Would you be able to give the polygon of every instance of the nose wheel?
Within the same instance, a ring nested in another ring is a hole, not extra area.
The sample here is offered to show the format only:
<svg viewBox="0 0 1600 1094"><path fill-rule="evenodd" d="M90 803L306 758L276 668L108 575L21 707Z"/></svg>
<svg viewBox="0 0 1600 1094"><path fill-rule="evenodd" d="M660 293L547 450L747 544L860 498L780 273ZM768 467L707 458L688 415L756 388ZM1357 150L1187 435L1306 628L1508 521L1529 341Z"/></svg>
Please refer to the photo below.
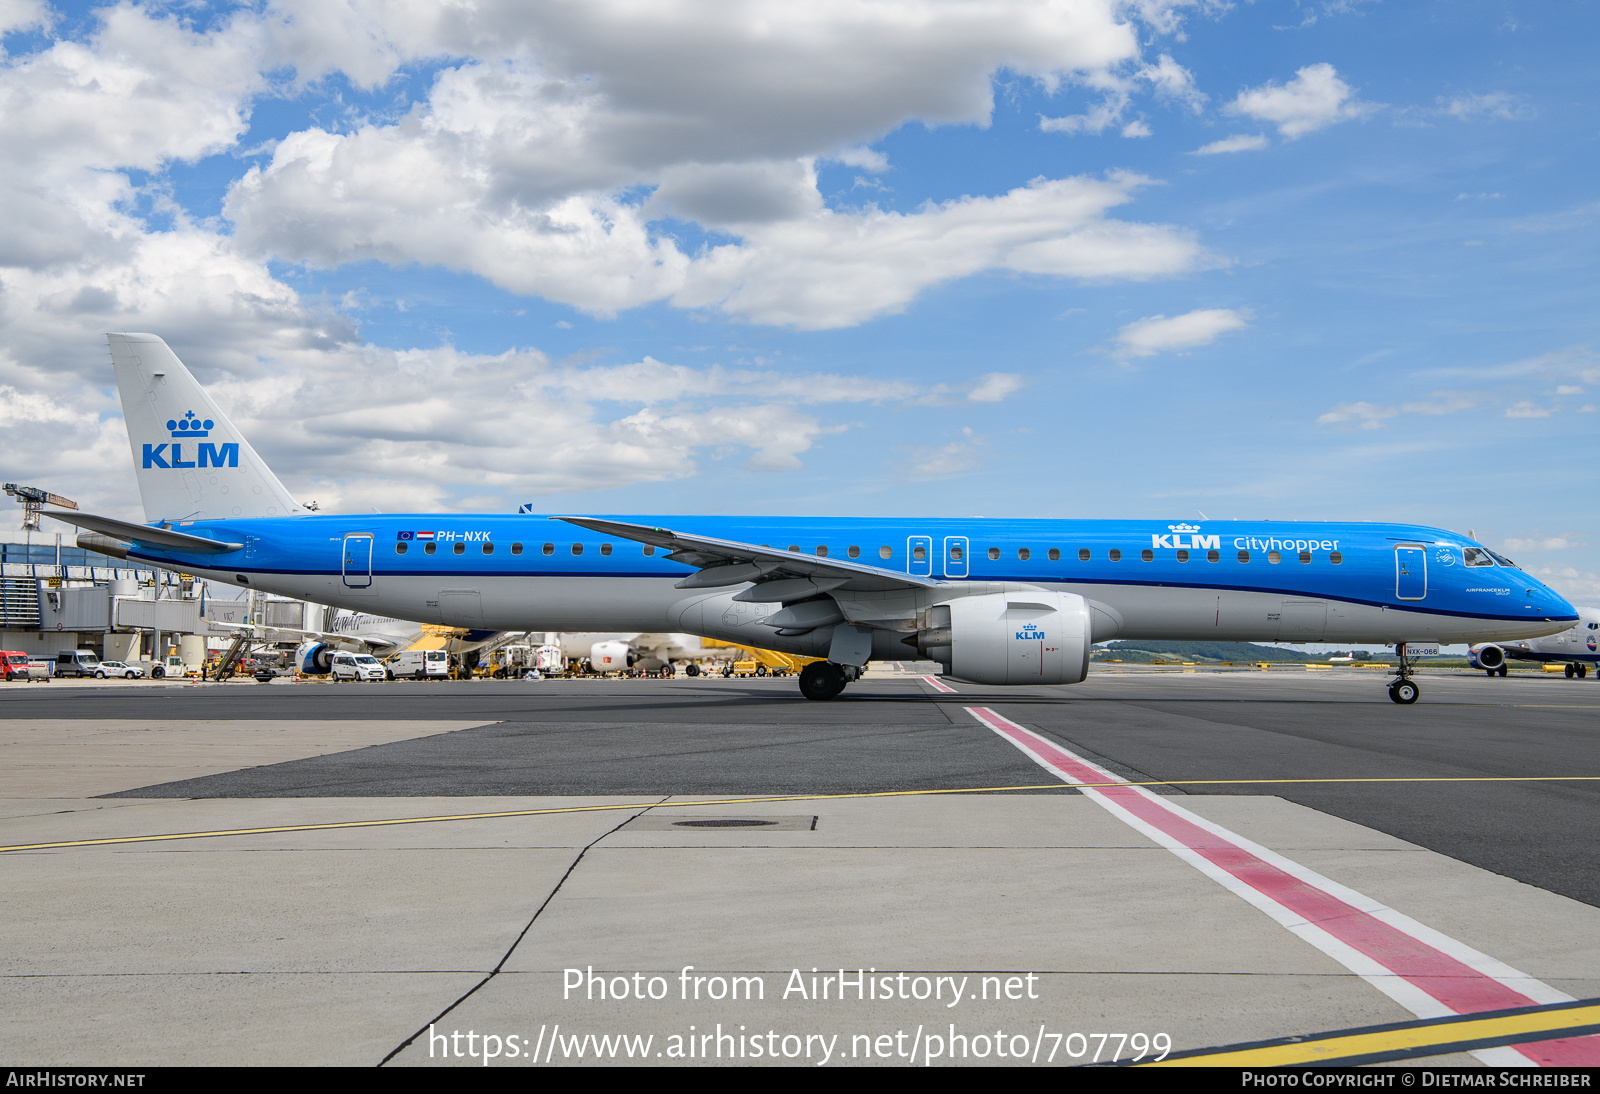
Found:
<svg viewBox="0 0 1600 1094"><path fill-rule="evenodd" d="M1399 667L1394 674L1396 678L1389 686L1388 693L1392 702L1402 705L1412 705L1419 699L1420 691L1411 674L1411 663L1407 653L1406 643L1398 643L1394 649L1399 660Z"/></svg>

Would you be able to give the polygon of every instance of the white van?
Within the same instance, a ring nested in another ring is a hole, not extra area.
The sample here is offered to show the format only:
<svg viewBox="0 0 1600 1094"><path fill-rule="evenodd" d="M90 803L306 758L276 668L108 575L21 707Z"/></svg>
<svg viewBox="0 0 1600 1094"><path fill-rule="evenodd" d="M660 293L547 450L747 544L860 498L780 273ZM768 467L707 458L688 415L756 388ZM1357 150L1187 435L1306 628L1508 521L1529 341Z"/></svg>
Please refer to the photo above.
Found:
<svg viewBox="0 0 1600 1094"><path fill-rule="evenodd" d="M431 678L447 678L449 674L449 665L448 654L443 650L428 650L424 651L404 651L390 660L389 667L393 677L398 679L405 678L416 680Z"/></svg>
<svg viewBox="0 0 1600 1094"><path fill-rule="evenodd" d="M359 682L375 681L380 682L388 678L385 666L370 654L339 653L334 656L331 667L331 675L335 681L352 680Z"/></svg>

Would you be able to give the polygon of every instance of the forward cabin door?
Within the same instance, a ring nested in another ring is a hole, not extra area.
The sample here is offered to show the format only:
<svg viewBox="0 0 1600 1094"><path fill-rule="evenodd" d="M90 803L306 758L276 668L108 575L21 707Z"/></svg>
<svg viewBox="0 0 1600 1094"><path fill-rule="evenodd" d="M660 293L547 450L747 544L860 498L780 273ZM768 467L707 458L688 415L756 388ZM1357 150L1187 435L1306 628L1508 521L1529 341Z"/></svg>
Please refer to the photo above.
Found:
<svg viewBox="0 0 1600 1094"><path fill-rule="evenodd" d="M1424 599L1427 592L1426 551L1423 546L1415 544L1401 544L1396 547L1396 599L1418 601Z"/></svg>

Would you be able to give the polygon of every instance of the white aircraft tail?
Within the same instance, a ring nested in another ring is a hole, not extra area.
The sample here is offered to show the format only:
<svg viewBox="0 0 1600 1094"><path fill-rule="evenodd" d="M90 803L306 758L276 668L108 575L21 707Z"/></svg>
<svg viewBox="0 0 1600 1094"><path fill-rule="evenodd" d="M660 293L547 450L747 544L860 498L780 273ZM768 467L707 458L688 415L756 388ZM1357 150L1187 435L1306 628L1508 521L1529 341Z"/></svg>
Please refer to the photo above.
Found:
<svg viewBox="0 0 1600 1094"><path fill-rule="evenodd" d="M160 337L141 333L108 333L108 339L128 432L133 460L147 521L165 521L286 515L305 512Z"/></svg>

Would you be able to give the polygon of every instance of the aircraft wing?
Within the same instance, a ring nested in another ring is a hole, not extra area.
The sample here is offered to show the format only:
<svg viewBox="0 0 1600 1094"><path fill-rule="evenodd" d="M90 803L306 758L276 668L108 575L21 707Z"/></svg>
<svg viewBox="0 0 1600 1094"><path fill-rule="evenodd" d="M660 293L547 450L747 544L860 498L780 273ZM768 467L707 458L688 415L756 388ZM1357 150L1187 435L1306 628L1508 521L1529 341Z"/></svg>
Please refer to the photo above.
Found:
<svg viewBox="0 0 1600 1094"><path fill-rule="evenodd" d="M115 519L72 511L46 510L45 515L66 523L126 540L172 550L188 552L215 553L236 551L243 547L243 543L225 542L162 528L136 524Z"/></svg>
<svg viewBox="0 0 1600 1094"><path fill-rule="evenodd" d="M764 546L688 534L650 526L580 517L553 517L590 530L668 549L667 559L699 569L676 584L678 588L714 588L774 577L806 578L829 582L832 589L847 592L883 591L933 588L943 584L936 579L883 569L846 560L805 555Z"/></svg>

